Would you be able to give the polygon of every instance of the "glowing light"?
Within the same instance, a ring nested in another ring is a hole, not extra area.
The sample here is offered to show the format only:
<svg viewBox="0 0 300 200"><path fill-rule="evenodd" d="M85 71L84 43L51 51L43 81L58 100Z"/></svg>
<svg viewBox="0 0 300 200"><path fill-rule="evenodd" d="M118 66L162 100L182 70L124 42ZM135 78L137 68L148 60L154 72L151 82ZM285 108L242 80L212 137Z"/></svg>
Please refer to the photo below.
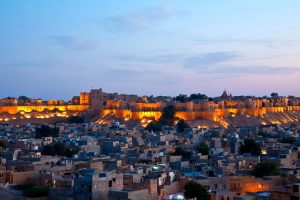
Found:
<svg viewBox="0 0 300 200"><path fill-rule="evenodd" d="M23 116L25 116L25 118L30 119L31 117L31 116L27 114Z"/></svg>

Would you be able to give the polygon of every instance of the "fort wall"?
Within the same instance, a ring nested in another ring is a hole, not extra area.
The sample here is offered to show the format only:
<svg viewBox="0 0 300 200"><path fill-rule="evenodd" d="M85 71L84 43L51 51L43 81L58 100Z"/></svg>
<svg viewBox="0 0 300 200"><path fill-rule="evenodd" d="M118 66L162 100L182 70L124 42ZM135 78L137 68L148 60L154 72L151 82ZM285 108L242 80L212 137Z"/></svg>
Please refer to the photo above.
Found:
<svg viewBox="0 0 300 200"><path fill-rule="evenodd" d="M5 113L12 115L19 114L17 113L22 112L29 113L34 111L41 112L42 112L46 110L50 110L51 111L57 109L60 111L84 111L88 110L90 106L88 105L41 105L39 106L0 106L0 114Z"/></svg>
<svg viewBox="0 0 300 200"><path fill-rule="evenodd" d="M300 111L300 106L287 106L283 107L275 107L253 108L229 108L215 109L212 111L195 111L191 110L183 111L177 111L174 116L186 120L190 120L203 119L218 122L222 119L226 119L228 117L232 115L247 115L255 117L261 116L265 115L269 113L279 113L287 111ZM111 114L117 118L130 118L136 120L140 120L146 118L152 118L157 120L162 116L162 112L157 110L149 111L147 106L145 111L141 110L144 109L140 107L139 111L128 109L103 109L100 115L105 116ZM177 107L182 108L181 105Z"/></svg>

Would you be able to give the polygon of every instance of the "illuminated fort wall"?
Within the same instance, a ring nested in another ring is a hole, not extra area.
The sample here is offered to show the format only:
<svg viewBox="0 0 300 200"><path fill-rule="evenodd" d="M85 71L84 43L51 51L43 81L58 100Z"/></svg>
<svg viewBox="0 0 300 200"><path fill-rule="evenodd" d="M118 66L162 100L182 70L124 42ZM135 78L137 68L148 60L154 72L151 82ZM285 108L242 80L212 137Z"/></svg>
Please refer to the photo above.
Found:
<svg viewBox="0 0 300 200"><path fill-rule="evenodd" d="M218 108L225 104L219 104L221 103L216 104L212 102L204 102L197 104L192 103L194 102L180 103L176 103L174 104L176 111L175 116L182 119L187 120L205 119L218 122L222 119L226 119L228 117L232 115L248 115L256 117L265 115L268 113L278 113L288 111L300 111L300 106L285 106L271 107L255 108L261 106L260 101L246 102L247 108L243 107L239 108L235 106L241 105L236 102L230 101L232 102L226 102L226 108ZM160 103L130 103L131 107L127 109L120 109L121 105L120 102L115 102L111 101L107 104L106 108L101 111L101 115L104 116L110 114L117 118L130 118L136 120L140 120L146 118L152 118L157 120L161 117L162 113L161 111L163 107Z"/></svg>
<svg viewBox="0 0 300 200"><path fill-rule="evenodd" d="M29 113L34 111L41 112L45 112L43 111L48 110L52 111L56 109L57 109L60 111L85 111L89 109L89 105L43 105L39 106L0 106L0 114L5 113L12 115L19 114L17 113L24 111L22 112Z"/></svg>

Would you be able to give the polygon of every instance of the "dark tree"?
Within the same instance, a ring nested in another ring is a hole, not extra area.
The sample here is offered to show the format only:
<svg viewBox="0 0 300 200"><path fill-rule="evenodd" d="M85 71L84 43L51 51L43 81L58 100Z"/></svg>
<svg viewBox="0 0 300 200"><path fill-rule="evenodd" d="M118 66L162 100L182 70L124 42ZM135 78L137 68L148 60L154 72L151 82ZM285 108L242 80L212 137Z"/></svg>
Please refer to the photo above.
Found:
<svg viewBox="0 0 300 200"><path fill-rule="evenodd" d="M84 119L82 117L76 116L71 116L68 120L69 123L84 123Z"/></svg>
<svg viewBox="0 0 300 200"><path fill-rule="evenodd" d="M202 154L203 155L208 155L209 153L209 148L207 144L203 142L201 142L198 147L198 152Z"/></svg>
<svg viewBox="0 0 300 200"><path fill-rule="evenodd" d="M52 156L56 155L56 151L55 150L54 145L50 145L52 144L44 146L44 148L42 152L43 155L52 155Z"/></svg>
<svg viewBox="0 0 300 200"><path fill-rule="evenodd" d="M185 127L186 128L190 128L190 126L184 121L186 120L180 119L176 126L177 126L177 131L180 133L184 132Z"/></svg>
<svg viewBox="0 0 300 200"><path fill-rule="evenodd" d="M196 93L198 94L191 94L189 98L189 100L199 100L208 99L208 97L204 94Z"/></svg>
<svg viewBox="0 0 300 200"><path fill-rule="evenodd" d="M269 162L265 162L257 164L254 169L253 174L254 176L259 177L268 176L279 175L279 169L278 165L274 162L268 161Z"/></svg>
<svg viewBox="0 0 300 200"><path fill-rule="evenodd" d="M183 103L184 102L186 102L187 98L186 99L186 95L181 94L177 96L176 95L175 100Z"/></svg>
<svg viewBox="0 0 300 200"><path fill-rule="evenodd" d="M169 126L173 126L175 121L175 107L172 105L168 106L166 106L163 110L161 118L159 119L159 123L164 126L165 125Z"/></svg>
<svg viewBox="0 0 300 200"><path fill-rule="evenodd" d="M54 146L55 151L57 155L64 155L65 148L66 148L65 144L61 143L55 143Z"/></svg>
<svg viewBox="0 0 300 200"><path fill-rule="evenodd" d="M296 138L292 137L285 137L281 139L280 140L281 143L292 144L296 142Z"/></svg>
<svg viewBox="0 0 300 200"><path fill-rule="evenodd" d="M22 185L16 185L12 186L13 188L22 192L22 196L23 195L26 197L32 198L36 198L45 197L49 195L49 188L45 187L34 186L34 185L30 183L26 183Z"/></svg>
<svg viewBox="0 0 300 200"><path fill-rule="evenodd" d="M239 149L239 150L241 154L247 153L251 153L253 155L260 155L261 153L261 149L259 144L254 141L256 140L250 139L245 139L243 143L241 143L241 145Z"/></svg>
<svg viewBox="0 0 300 200"><path fill-rule="evenodd" d="M32 99L26 96L20 96L19 95L18 100L30 100Z"/></svg>
<svg viewBox="0 0 300 200"><path fill-rule="evenodd" d="M145 130L156 132L162 131L162 126L159 122L153 121L152 121L146 126Z"/></svg>
<svg viewBox="0 0 300 200"><path fill-rule="evenodd" d="M62 143L57 143L53 144L50 144L45 146L42 152L43 155L50 155L54 156L55 155L68 157L72 157L73 155L78 153L78 150L74 149L71 148Z"/></svg>
<svg viewBox="0 0 300 200"><path fill-rule="evenodd" d="M258 134L259 136L268 137L268 133L261 130L258 132Z"/></svg>
<svg viewBox="0 0 300 200"><path fill-rule="evenodd" d="M276 98L274 97L279 97L278 93L274 92L272 92L270 96Z"/></svg>
<svg viewBox="0 0 300 200"><path fill-rule="evenodd" d="M52 128L47 125L43 125L39 128L36 128L36 138L48 137L52 136L53 137L58 137L59 135L59 129L55 127L56 128Z"/></svg>
<svg viewBox="0 0 300 200"><path fill-rule="evenodd" d="M78 150L67 147L66 147L64 151L64 154L63 155L69 158L70 158L74 155L78 153Z"/></svg>
<svg viewBox="0 0 300 200"><path fill-rule="evenodd" d="M221 138L221 134L218 132L214 131L210 133L210 137L213 138ZM230 128L230 127L229 126L229 128Z"/></svg>
<svg viewBox="0 0 300 200"><path fill-rule="evenodd" d="M190 158L192 155L192 153L188 151L187 151L182 147L176 147L175 150L176 151L172 153L172 155L177 156L181 156L186 159L190 159Z"/></svg>
<svg viewBox="0 0 300 200"><path fill-rule="evenodd" d="M207 189L202 185L194 181L188 181L184 186L184 194L185 198L190 199L196 198L198 200L211 200L210 194L209 193Z"/></svg>
<svg viewBox="0 0 300 200"><path fill-rule="evenodd" d="M0 140L0 149L7 149L9 144L8 143L8 142L4 140Z"/></svg>

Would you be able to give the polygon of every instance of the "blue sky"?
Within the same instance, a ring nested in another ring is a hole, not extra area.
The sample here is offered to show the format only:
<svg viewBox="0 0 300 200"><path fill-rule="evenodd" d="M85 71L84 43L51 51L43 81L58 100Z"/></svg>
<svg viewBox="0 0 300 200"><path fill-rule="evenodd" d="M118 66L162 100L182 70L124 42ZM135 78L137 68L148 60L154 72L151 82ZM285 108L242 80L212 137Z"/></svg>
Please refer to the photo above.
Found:
<svg viewBox="0 0 300 200"><path fill-rule="evenodd" d="M187 1L175 0L170 1L112 0L108 1L58 0L25 1L3 0L0 4L0 67L1 71L0 86L0 97L26 95L33 97L69 99L81 91L88 91L92 88L102 88L106 91L142 95L176 95L180 93L188 94L198 92L217 97L225 89L236 95L267 95L274 91L286 96L290 94L300 96L299 84L300 64L299 50L300 44L300 0L253 0L249 1L233 0L191 0Z"/></svg>

